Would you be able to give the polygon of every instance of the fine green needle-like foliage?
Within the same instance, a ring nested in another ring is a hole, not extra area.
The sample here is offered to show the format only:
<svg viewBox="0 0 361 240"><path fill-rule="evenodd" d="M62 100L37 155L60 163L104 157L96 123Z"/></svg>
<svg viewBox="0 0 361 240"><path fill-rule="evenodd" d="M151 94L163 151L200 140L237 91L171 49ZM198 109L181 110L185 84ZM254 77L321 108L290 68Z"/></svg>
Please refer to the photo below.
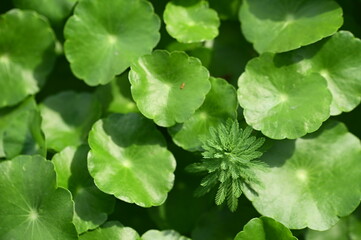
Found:
<svg viewBox="0 0 361 240"><path fill-rule="evenodd" d="M237 210L238 199L241 195L244 188L248 188L252 190L251 184L260 184L253 170L265 170L265 164L256 160L264 154L258 149L263 145L265 138L258 138L251 136L252 128L248 126L244 129L240 128L237 121L228 119L225 124L221 124L218 128L211 128L209 138L202 140L204 152L202 154L204 159L199 163L195 163L187 167L187 171L195 173L208 173L202 180L200 186L196 191L196 196L201 196L209 192L218 185L215 201L217 205L221 205L226 200L230 210L233 211Z"/></svg>

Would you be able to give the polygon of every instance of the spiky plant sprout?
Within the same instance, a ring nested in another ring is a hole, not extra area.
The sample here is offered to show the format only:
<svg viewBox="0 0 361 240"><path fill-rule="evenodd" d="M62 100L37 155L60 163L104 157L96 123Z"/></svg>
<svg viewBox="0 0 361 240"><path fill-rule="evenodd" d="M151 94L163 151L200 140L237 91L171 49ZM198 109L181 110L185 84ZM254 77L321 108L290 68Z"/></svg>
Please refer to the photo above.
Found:
<svg viewBox="0 0 361 240"><path fill-rule="evenodd" d="M239 125L237 120L229 120L215 128L211 128L209 138L202 140L204 152L202 152L203 159L199 163L195 163L187 167L187 170L194 173L205 173L206 175L201 181L200 186L196 191L196 195L200 196L209 192L218 185L218 189L216 194L215 201L217 205L221 205L226 199L228 207L232 211L236 211L238 204L238 199L241 195L245 187L251 189L251 184L260 184L255 174L255 170L265 170L265 164L257 160L263 154L259 149L264 143L264 138L257 138L251 135L253 129L249 126L243 130Z"/></svg>

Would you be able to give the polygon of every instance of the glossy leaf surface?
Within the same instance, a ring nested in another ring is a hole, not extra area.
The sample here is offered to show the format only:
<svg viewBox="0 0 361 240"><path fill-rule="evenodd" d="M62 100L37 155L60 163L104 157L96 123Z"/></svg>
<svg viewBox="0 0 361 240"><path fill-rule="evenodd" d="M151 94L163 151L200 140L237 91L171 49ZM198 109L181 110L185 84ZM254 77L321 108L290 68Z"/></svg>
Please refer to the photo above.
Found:
<svg viewBox="0 0 361 240"><path fill-rule="evenodd" d="M202 104L211 87L209 80L209 74L206 68L203 67L198 59L192 57L188 57L184 52L174 52L170 53L163 50L156 50L150 55L143 56L131 66L129 77L132 86L131 89L132 95L141 113L148 118L153 119L157 125L167 127L174 125L176 123L181 123L188 119Z"/></svg>
<svg viewBox="0 0 361 240"><path fill-rule="evenodd" d="M0 216L0 239L46 240L50 240L67 239L72 240L78 239L76 231L74 226L71 222L73 214L73 205L70 192L64 189L56 188L56 178L54 168L52 163L39 156L20 156L11 160L0 162Z"/></svg>
<svg viewBox="0 0 361 240"><path fill-rule="evenodd" d="M218 17L217 12L209 8L207 1L201 0L174 0L169 2L166 6L164 13L164 19L168 33L180 42L188 43L195 42L199 42L207 40L211 40L215 38L218 34L218 29L220 22Z"/></svg>
<svg viewBox="0 0 361 240"><path fill-rule="evenodd" d="M34 154L46 155L46 146L44 136L41 127L41 119L39 110L33 98L29 98L17 106L8 108L4 108L0 110L0 158L11 159L18 155L23 154L33 155Z"/></svg>
<svg viewBox="0 0 361 240"><path fill-rule="evenodd" d="M160 38L159 30L160 26L160 20L155 14L151 5L148 1L142 0L129 1L125 0L95 1L89 0L82 0L75 6L74 14L68 21L64 30L66 40L65 45L65 54L71 65L72 70L77 77L85 81L88 85L92 86L109 83L115 76L121 73L129 67L132 61L145 54L150 53L153 48L158 42Z"/></svg>
<svg viewBox="0 0 361 240"><path fill-rule="evenodd" d="M360 159L361 153L361 145L359 139L348 132L344 124L330 120L318 132L293 140L276 141L271 149L262 156L261 160L270 166L269 170L256 173L263 186L252 186L255 192L245 191L246 196L253 202L256 209L263 215L269 216L282 223L286 226L293 229L299 229L307 227L317 230L326 230L338 222L339 218L350 214L359 205L361 197L361 163Z"/></svg>
<svg viewBox="0 0 361 240"><path fill-rule="evenodd" d="M247 64L245 73L241 75L238 81L238 99L240 104L244 109L244 115L247 123L257 130L261 130L263 134L271 138L278 139L288 138L292 139L303 136L307 133L316 131L321 125L330 115L330 106L332 98L327 86L326 80L320 75L316 73L308 74L302 74L297 71L298 67L294 65L289 65L283 62L277 62L275 55L266 53L252 60Z"/></svg>
<svg viewBox="0 0 361 240"><path fill-rule="evenodd" d="M60 151L67 146L78 146L84 142L93 123L100 117L101 111L101 107L96 97L89 93L77 93L70 91L66 91L46 98L40 106L41 114L43 119L42 128L46 136L48 148L53 150Z"/></svg>
<svg viewBox="0 0 361 240"><path fill-rule="evenodd" d="M283 52L295 49L305 45L311 44L335 33L343 23L342 10L336 2L331 0L321 0L315 1L311 0L299 1L290 1L276 0L272 1L264 0L244 0L240 10L239 16L242 26L242 30L246 38L254 44L254 48L260 53L267 52Z"/></svg>
<svg viewBox="0 0 361 240"><path fill-rule="evenodd" d="M0 107L9 106L18 103L28 96L37 93L44 84L47 76L53 67L55 56L55 36L49 24L45 18L33 11L25 11L14 9L4 14L0 15L0 101Z"/></svg>
<svg viewBox="0 0 361 240"><path fill-rule="evenodd" d="M60 25L65 18L69 16L74 5L77 1L78 0L59 0L55 1L41 0L13 0L14 4L17 8L34 10L43 15L47 17L50 21L56 25Z"/></svg>
<svg viewBox="0 0 361 240"><path fill-rule="evenodd" d="M280 223L271 218L265 217L261 217L259 218L255 218L248 222L240 233L238 233L234 240L275 240L273 239L282 240L298 240L294 237L289 229Z"/></svg>
<svg viewBox="0 0 361 240"><path fill-rule="evenodd" d="M139 114L133 113L124 115L114 114L95 123L89 135L89 143L91 150L88 156L88 165L89 171L99 189L107 193L111 194L124 201L136 204L143 207L148 207L162 204L173 185L175 165L175 160L171 152L166 149L165 141L152 122L148 120Z"/></svg>
<svg viewBox="0 0 361 240"><path fill-rule="evenodd" d="M74 202L74 213L73 222L76 227L78 233L80 234L90 229L94 229L105 222L107 219L107 215L112 212L115 200L112 196L107 195L99 190L94 184L93 180L89 174L87 167L87 156L89 149L85 144L77 148L75 147L68 147L53 157L52 161L54 165L57 176L57 182L58 186L68 189L72 194Z"/></svg>
<svg viewBox="0 0 361 240"><path fill-rule="evenodd" d="M86 234L81 235L79 239L82 240L98 240L102 239L121 240L141 240L141 239L138 234L135 230L129 227L124 227L121 223L114 221L110 221L112 222L108 222L101 227L93 231L85 233Z"/></svg>
<svg viewBox="0 0 361 240"><path fill-rule="evenodd" d="M322 231L308 230L305 236L305 240L357 240L361 239L361 210L359 207L355 212L348 216L340 219L340 221L330 229L326 231Z"/></svg>
<svg viewBox="0 0 361 240"><path fill-rule="evenodd" d="M211 76L210 81L212 86L202 106L187 120L183 124L178 124L168 129L169 132L176 144L185 149L193 151L200 150L202 143L200 138L205 138L209 133L209 129L212 127L216 128L220 123L225 121L230 118L234 119L236 118L237 100L237 96L234 87L229 84L224 80L219 78L212 78Z"/></svg>
<svg viewBox="0 0 361 240"><path fill-rule="evenodd" d="M298 73L307 74L314 72L321 74L327 81L328 88L332 94L331 115L337 115L343 112L348 112L354 109L361 101L361 70L359 67L359 63L361 60L361 43L360 39L354 37L350 32L345 31L341 31L336 33L331 37L317 43L288 53L277 55L278 61L284 61L297 66Z"/></svg>

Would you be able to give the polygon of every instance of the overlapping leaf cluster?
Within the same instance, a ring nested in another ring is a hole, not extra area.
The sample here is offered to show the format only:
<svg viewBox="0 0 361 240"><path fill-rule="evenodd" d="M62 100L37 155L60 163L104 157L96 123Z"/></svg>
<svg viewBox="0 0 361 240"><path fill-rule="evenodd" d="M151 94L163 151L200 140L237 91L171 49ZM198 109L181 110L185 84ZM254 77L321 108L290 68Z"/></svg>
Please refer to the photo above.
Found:
<svg viewBox="0 0 361 240"><path fill-rule="evenodd" d="M292 232L302 239L355 239L360 238L361 160L360 130L361 74L361 23L357 9L361 8L360 0L229 0L225 1L213 0L1 0L0 8L0 239L48 240L57 239L187 239L202 240L237 239L295 239L290 229L314 229ZM190 164L189 170L203 175L203 179L184 170ZM260 131L257 138L251 134L253 129ZM226 201L231 211L219 205ZM198 187L197 193L203 198L195 198L193 194ZM215 198L208 198L214 188ZM267 137L267 146L261 147Z"/></svg>

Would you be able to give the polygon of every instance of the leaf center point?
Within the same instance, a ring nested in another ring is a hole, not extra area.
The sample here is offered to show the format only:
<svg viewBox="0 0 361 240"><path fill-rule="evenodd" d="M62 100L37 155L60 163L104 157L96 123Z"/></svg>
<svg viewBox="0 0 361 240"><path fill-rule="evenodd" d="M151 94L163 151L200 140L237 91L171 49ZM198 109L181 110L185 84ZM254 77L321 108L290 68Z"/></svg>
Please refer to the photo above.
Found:
<svg viewBox="0 0 361 240"><path fill-rule="evenodd" d="M127 160L125 160L122 162L123 166L123 167L127 168L131 168L132 166L132 165L131 161Z"/></svg>
<svg viewBox="0 0 361 240"><path fill-rule="evenodd" d="M293 14L289 13L287 15L286 13L285 20L285 21L289 23L295 20L295 18Z"/></svg>
<svg viewBox="0 0 361 240"><path fill-rule="evenodd" d="M308 180L308 174L306 170L304 169L299 169L298 171L297 169L296 176L300 181L305 182Z"/></svg>
<svg viewBox="0 0 361 240"><path fill-rule="evenodd" d="M206 120L207 118L207 113L205 112L200 112L199 116L202 120Z"/></svg>
<svg viewBox="0 0 361 240"><path fill-rule="evenodd" d="M9 57L7 57L9 56L5 54L5 55L0 56L0 63L8 64L10 61Z"/></svg>
<svg viewBox="0 0 361 240"><path fill-rule="evenodd" d="M330 77L330 74L328 70L326 69L324 69L319 72L321 76L325 78L327 81Z"/></svg>
<svg viewBox="0 0 361 240"><path fill-rule="evenodd" d="M280 94L280 100L281 102L285 102L289 99L288 98L287 94Z"/></svg>
<svg viewBox="0 0 361 240"><path fill-rule="evenodd" d="M30 221L35 221L39 218L39 214L38 214L37 210L33 209L31 209L29 213L28 218Z"/></svg>
<svg viewBox="0 0 361 240"><path fill-rule="evenodd" d="M111 44L115 44L117 40L117 37L114 35L108 35L108 42Z"/></svg>

